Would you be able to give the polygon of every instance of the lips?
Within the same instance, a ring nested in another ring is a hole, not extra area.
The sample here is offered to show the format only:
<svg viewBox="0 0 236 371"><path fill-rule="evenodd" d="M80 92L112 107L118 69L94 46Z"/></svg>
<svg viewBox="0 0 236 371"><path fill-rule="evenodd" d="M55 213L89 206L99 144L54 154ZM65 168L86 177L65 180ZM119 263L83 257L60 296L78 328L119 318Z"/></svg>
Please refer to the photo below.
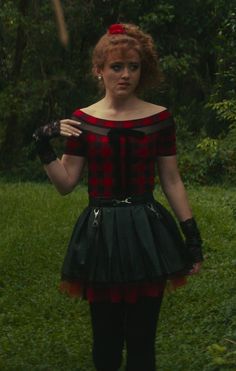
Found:
<svg viewBox="0 0 236 371"><path fill-rule="evenodd" d="M128 83L119 83L118 85L123 87L127 87L131 85Z"/></svg>

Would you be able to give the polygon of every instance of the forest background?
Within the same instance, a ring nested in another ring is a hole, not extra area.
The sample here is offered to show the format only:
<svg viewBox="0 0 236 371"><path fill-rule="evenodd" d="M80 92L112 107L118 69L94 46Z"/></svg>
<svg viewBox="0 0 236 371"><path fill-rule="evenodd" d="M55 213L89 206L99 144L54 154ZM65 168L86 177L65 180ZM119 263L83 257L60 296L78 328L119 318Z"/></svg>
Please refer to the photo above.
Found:
<svg viewBox="0 0 236 371"><path fill-rule="evenodd" d="M74 222L87 203L87 191L83 184L65 198L59 196L51 186L42 182L47 179L35 153L32 138L35 128L54 119L69 117L75 108L90 104L99 98L97 84L91 74L91 55L93 46L110 24L120 22L135 23L153 36L160 58L161 69L165 78L158 91L149 90L144 98L167 107L172 111L177 124L178 158L181 173L188 186L188 193L203 236L205 261L202 273L177 292L165 297L157 343L159 366L162 371L185 371L228 371L236 369L236 333L235 242L236 194L235 190L236 170L236 0L85 0L69 0L61 1L69 34L69 45L65 48L60 44L52 0L0 0L0 179L1 231L0 268L0 371L61 370L92 371L91 348L91 331L86 303L65 298L57 290L61 264ZM53 142L59 154L63 151L64 139ZM160 191L157 199L166 202Z"/></svg>
<svg viewBox="0 0 236 371"><path fill-rule="evenodd" d="M165 78L158 91L149 91L144 98L167 107L173 112L177 124L178 138L179 166L185 182L196 182L202 184L210 184L218 182L235 183L236 175L236 2L221 0L162 0L158 1L138 0L113 1L109 0L72 0L62 1L69 37L69 45L64 49L58 38L57 27L51 1L27 0L1 0L0 7L0 174L3 179L37 180L46 179L33 150L32 135L35 128L53 119L69 117L75 108L87 106L99 98L96 81L92 78L90 61L92 49L98 39L111 23L124 22L135 23L153 36L157 47L162 71ZM59 152L63 150L64 141L59 141L55 144Z"/></svg>

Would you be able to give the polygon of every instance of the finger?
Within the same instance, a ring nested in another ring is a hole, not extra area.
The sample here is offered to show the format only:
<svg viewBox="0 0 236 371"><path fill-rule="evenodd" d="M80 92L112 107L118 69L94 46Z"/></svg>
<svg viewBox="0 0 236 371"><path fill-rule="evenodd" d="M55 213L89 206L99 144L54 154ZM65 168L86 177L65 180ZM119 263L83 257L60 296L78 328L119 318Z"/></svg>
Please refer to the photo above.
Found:
<svg viewBox="0 0 236 371"><path fill-rule="evenodd" d="M75 131L77 132L69 130L65 129L63 129L65 130L61 129L60 134L66 136L75 136L77 137L81 135L83 133L80 131Z"/></svg>
<svg viewBox="0 0 236 371"><path fill-rule="evenodd" d="M201 267L201 263L195 263L193 267L189 272L189 275L195 274L199 272Z"/></svg>
<svg viewBox="0 0 236 371"><path fill-rule="evenodd" d="M78 129L73 126L65 124L63 124L61 123L60 129L60 133L61 135L65 135L70 136L70 135L79 136L82 132L82 131Z"/></svg>
<svg viewBox="0 0 236 371"><path fill-rule="evenodd" d="M195 268L198 272L200 270L202 265L201 262L199 262L195 264Z"/></svg>
<svg viewBox="0 0 236 371"><path fill-rule="evenodd" d="M79 137L81 134L81 132L73 132L65 130L61 130L60 135L65 136L74 136Z"/></svg>
<svg viewBox="0 0 236 371"><path fill-rule="evenodd" d="M62 124L60 125L61 129L73 132L81 132L81 130L79 128L69 124L70 125L66 124Z"/></svg>
<svg viewBox="0 0 236 371"><path fill-rule="evenodd" d="M78 127L82 124L80 123L82 122L70 119L62 119L64 120L60 120L61 125L62 124L71 125L77 127Z"/></svg>

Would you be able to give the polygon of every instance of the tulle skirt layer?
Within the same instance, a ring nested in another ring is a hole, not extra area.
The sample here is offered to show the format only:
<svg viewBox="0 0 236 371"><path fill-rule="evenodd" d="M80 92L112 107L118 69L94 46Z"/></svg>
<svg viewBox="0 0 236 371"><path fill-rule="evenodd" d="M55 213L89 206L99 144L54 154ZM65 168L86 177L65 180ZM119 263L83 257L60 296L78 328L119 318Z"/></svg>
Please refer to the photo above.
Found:
<svg viewBox="0 0 236 371"><path fill-rule="evenodd" d="M185 284L185 274L193 265L177 225L171 214L159 203L152 199L148 202L137 204L127 204L115 206L88 206L81 214L74 228L62 268L62 279L61 290L73 296L81 296L90 301L108 300L114 302L122 301L135 302L141 296L159 296L163 294L167 281L171 281L174 287Z"/></svg>

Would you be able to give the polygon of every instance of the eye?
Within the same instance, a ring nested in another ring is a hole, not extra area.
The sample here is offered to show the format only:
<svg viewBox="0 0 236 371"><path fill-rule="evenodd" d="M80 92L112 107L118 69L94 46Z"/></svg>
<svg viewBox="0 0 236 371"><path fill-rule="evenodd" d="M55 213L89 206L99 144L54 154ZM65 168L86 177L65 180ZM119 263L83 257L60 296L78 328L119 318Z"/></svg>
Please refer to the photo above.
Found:
<svg viewBox="0 0 236 371"><path fill-rule="evenodd" d="M116 72L117 72L121 71L122 67L122 65L117 63L116 64L112 64L111 66L111 70L112 69Z"/></svg>
<svg viewBox="0 0 236 371"><path fill-rule="evenodd" d="M131 63L130 65L130 69L131 71L135 71L139 69L140 65L137 63Z"/></svg>

